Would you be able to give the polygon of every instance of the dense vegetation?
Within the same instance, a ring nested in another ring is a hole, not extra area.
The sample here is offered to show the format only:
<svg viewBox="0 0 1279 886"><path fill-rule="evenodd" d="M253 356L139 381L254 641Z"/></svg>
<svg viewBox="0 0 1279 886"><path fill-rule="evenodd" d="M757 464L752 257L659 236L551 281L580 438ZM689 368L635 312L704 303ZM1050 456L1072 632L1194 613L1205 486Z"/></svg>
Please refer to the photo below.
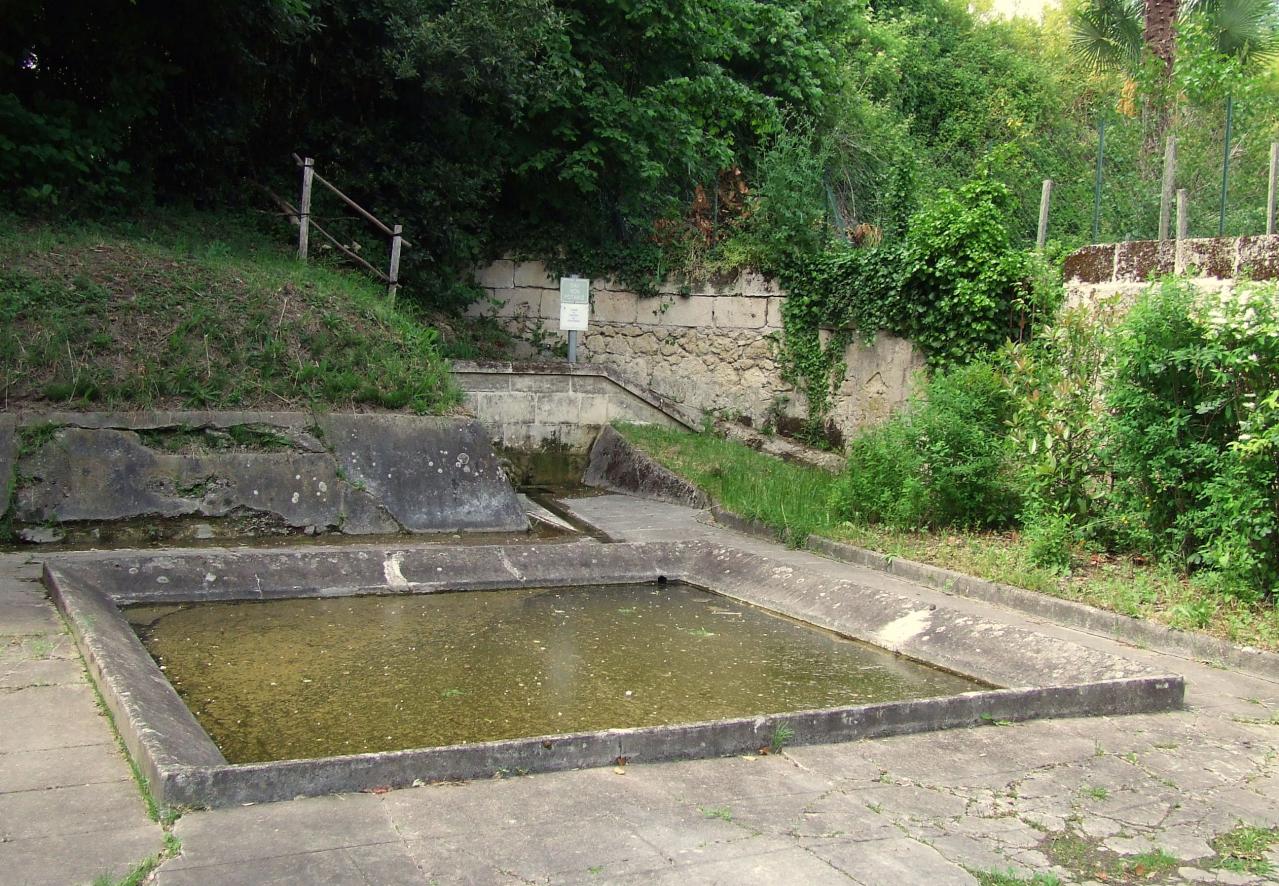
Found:
<svg viewBox="0 0 1279 886"><path fill-rule="evenodd" d="M118 211L172 202L209 206L264 200L251 181L291 198L297 187L291 152L316 156L322 170L372 209L405 224L416 246L404 255L411 294L438 307L471 298L461 270L503 248L516 248L589 273L617 272L641 283L668 272L697 274L747 264L812 283L796 262L818 257L834 243L885 244L888 265L916 215L977 179L1004 187L999 219L1013 247L1033 237L1041 179L1055 179L1052 237L1068 246L1089 237L1097 120L1109 118L1103 238L1154 233L1160 148L1146 110L1159 99L1161 127L1183 139L1179 182L1190 189L1196 232L1211 228L1226 94L1236 98L1235 165L1227 230L1255 232L1261 212L1266 148L1279 126L1279 88L1263 52L1217 41L1224 0L1200 3L1180 21L1171 86L1140 67L1098 69L1071 49L1070 11L1050 10L1043 25L975 14L956 0L639 0L476 0L464 4L435 0L236 0L219 4L16 0L0 38L0 192L25 212ZM336 224L339 206L320 200L316 214ZM374 243L354 224L338 233Z"/></svg>
<svg viewBox="0 0 1279 886"><path fill-rule="evenodd" d="M904 529L1024 529L1032 559L1042 566L1068 571L1084 550L1151 556L1196 576L1196 581L1218 595L1273 606L1279 593L1279 286L1245 283L1225 292L1204 292L1175 279L1150 288L1116 324L1116 308L1069 310L1032 342L1007 346L989 359L932 375L911 408L851 442L847 471L829 498L837 519ZM1213 613L1205 608L1185 616L1206 623Z"/></svg>
<svg viewBox="0 0 1279 886"><path fill-rule="evenodd" d="M1155 563L1144 557L1076 549L1069 569L1043 564L1038 540L1029 533L1017 529L962 531L952 526L932 528L841 520L828 503L842 498L842 477L817 469L786 463L737 443L708 434L694 434L652 426L622 425L618 430L652 456L699 486L724 508L772 527L790 543L800 546L811 533L843 541L890 555L925 562L993 580L1184 628L1195 628L1260 648L1279 649L1279 607L1222 594L1203 582L1190 580L1171 563Z"/></svg>

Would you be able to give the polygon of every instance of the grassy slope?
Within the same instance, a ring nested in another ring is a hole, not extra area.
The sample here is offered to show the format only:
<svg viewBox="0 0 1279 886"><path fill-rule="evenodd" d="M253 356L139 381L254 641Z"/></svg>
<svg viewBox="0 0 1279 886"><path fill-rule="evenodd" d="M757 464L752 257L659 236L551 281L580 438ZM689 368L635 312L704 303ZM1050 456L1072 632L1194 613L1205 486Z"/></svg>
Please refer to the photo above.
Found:
<svg viewBox="0 0 1279 886"><path fill-rule="evenodd" d="M213 407L410 409L422 413L444 412L458 402L436 329L387 303L383 287L367 276L317 264L301 265L292 257L285 229L270 234L257 231L251 218L189 214L152 215L143 222L96 225L36 224L0 215L0 407L129 408Z"/></svg>
<svg viewBox="0 0 1279 886"><path fill-rule="evenodd" d="M650 426L623 425L618 430L656 459L700 487L728 510L766 522L794 541L815 533L887 554L934 565L1186 629L1199 629L1214 635L1261 648L1279 650L1279 608L1262 604L1251 606L1201 590L1194 583L1168 569L1123 558L1078 552L1069 575L1035 565L1024 542L1017 533L911 532L833 522L826 505L834 477L826 472L782 462L729 440Z"/></svg>

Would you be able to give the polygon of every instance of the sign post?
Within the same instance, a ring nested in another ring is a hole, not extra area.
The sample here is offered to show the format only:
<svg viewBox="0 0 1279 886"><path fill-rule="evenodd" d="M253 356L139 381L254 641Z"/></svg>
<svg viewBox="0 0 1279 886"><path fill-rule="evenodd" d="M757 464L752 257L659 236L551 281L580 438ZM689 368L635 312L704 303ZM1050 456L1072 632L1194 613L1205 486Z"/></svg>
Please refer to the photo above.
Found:
<svg viewBox="0 0 1279 886"><path fill-rule="evenodd" d="M560 329L568 333L568 363L576 363L577 332L588 329L590 283L590 279L574 276L560 278Z"/></svg>

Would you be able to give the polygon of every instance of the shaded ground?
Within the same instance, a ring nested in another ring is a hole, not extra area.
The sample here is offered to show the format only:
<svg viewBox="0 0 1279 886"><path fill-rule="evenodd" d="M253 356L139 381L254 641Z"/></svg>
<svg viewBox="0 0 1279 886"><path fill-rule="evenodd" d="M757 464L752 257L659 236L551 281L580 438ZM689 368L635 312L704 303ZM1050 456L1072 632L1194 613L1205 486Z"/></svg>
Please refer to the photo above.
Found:
<svg viewBox="0 0 1279 886"><path fill-rule="evenodd" d="M505 778L184 814L174 826L182 851L158 867L156 883L728 883L997 884L1042 875L1039 883L1279 882L1279 852L1265 830L1279 825L1279 685L1046 624L962 598L945 597L946 604L1156 664L1188 678L1188 710L1169 714L1034 722L834 745L786 748L779 754ZM0 559L0 612L5 684L0 705L0 867L18 883L76 883L161 850L161 826L148 823L143 805L69 654L68 647L21 556ZM573 509L616 536L641 541L704 535L773 557L847 574L856 568L705 526L691 510L612 495L572 501ZM66 742L92 758L42 767L31 754L48 742ZM937 592L901 583L902 590L921 599L944 599Z"/></svg>

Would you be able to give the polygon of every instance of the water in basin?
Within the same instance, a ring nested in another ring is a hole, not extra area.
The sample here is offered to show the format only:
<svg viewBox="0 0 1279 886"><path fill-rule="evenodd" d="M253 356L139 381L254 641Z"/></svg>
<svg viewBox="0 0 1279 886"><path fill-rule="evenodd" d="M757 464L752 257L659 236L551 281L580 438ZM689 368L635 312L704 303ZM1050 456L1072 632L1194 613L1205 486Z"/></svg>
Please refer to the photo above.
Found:
<svg viewBox="0 0 1279 886"><path fill-rule="evenodd" d="M416 594L134 606L125 612L156 661L230 763L328 756L610 728L668 724L952 694L983 688L981 684L694 587L673 583Z"/></svg>

